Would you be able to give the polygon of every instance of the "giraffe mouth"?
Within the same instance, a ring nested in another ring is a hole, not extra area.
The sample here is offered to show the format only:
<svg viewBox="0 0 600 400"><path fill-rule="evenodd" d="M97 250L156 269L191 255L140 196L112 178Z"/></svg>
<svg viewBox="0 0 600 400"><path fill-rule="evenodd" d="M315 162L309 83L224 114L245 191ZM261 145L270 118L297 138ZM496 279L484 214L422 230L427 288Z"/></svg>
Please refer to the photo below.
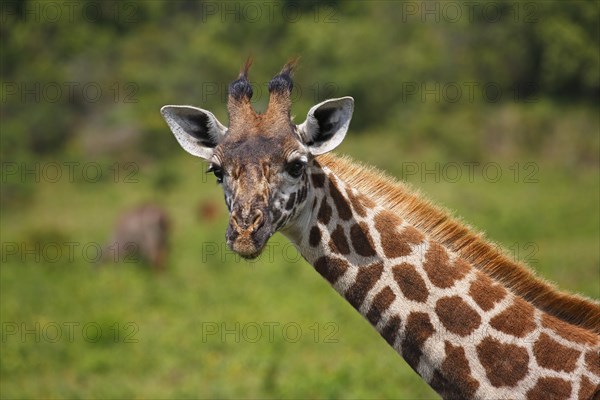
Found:
<svg viewBox="0 0 600 400"><path fill-rule="evenodd" d="M255 259L261 254L265 247L268 240L272 235L271 228L271 224L267 223L262 225L256 229L248 229L242 230L230 223L227 230L226 237L228 247L237 254L246 259Z"/></svg>
<svg viewBox="0 0 600 400"><path fill-rule="evenodd" d="M244 258L250 260L255 259L261 254L262 250L246 244L239 241L232 244L232 250Z"/></svg>

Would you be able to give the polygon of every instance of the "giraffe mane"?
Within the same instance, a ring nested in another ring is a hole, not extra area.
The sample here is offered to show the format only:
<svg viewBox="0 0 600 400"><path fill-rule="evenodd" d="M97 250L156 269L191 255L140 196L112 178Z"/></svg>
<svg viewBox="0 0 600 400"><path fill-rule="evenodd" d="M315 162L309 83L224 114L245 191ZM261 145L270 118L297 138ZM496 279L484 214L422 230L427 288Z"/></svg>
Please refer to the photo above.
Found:
<svg viewBox="0 0 600 400"><path fill-rule="evenodd" d="M399 214L415 227L424 231L433 239L443 244L473 264L473 266L504 286L517 296L521 297L543 311L568 323L579 326L600 335L600 303L584 296L559 291L553 284L535 275L533 271L524 264L513 260L495 244L485 238L483 234L452 216L450 212L432 203L405 183L387 175L376 168L358 163L347 156L338 157L329 153L317 157L318 163L330 169L345 182L389 210Z"/></svg>

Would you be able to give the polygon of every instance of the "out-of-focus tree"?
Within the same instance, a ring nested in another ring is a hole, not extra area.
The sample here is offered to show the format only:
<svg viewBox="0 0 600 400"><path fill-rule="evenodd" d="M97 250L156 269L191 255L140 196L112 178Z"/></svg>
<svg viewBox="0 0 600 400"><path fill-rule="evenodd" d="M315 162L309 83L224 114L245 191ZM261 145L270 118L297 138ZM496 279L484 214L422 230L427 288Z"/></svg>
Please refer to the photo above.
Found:
<svg viewBox="0 0 600 400"><path fill-rule="evenodd" d="M73 12L54 19L42 15L43 1L2 2L1 44L2 120L2 157L13 157L20 153L44 154L59 151L90 128L90 121L114 121L103 126L109 136L125 125L140 138L135 151L162 156L175 150L157 111L164 103L190 103L214 110L226 122L224 103L228 83L249 54L257 60L250 76L257 86L254 102L259 109L266 105L266 82L288 58L299 55L303 57L297 75L297 110L303 110L328 96L352 95L358 99L352 128L358 132L373 129L397 128L402 118L412 115L429 116L438 123L423 121L417 123L443 140L454 140L439 122L450 109L454 114L465 113L464 121L481 104L424 104L420 95L408 95L415 85L475 82L491 82L507 93L518 88L520 95L597 106L600 91L599 28L600 6L596 1L551 2L543 1L522 3L505 0L493 2L494 14L481 12L488 3L460 3L461 18L450 18L442 12L436 17L409 14L406 4L423 8L421 2L281 2L252 8L244 2L161 1L137 2L77 2ZM99 100L82 90L86 84L99 87L103 92ZM62 90L62 95L51 98L54 83ZM426 4L443 11L446 2ZM475 143L454 142L457 148Z"/></svg>

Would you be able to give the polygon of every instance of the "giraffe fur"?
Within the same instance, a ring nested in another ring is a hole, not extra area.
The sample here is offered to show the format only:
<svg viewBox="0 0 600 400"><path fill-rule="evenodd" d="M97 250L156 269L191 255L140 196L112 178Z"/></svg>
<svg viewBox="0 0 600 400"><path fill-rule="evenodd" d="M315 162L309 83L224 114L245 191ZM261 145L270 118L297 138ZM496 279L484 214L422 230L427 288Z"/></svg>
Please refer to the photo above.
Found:
<svg viewBox="0 0 600 400"><path fill-rule="evenodd" d="M475 230L428 202L419 194L373 169L329 153L344 139L350 123L354 102L350 97L328 100L311 108L304 123L296 125L290 116L294 59L269 83L270 99L265 113L255 113L251 104L252 90L247 78L251 62L247 62L230 88L228 104L230 123L226 128L210 112L190 106L164 106L161 112L182 147L190 153L207 161L224 191L230 218L226 239L230 248L248 259L258 256L271 236L278 230L298 247L302 255L379 333L416 373L445 399L598 399L600 395L600 306L597 301L559 291L551 284L535 276L527 266L513 262Z"/></svg>

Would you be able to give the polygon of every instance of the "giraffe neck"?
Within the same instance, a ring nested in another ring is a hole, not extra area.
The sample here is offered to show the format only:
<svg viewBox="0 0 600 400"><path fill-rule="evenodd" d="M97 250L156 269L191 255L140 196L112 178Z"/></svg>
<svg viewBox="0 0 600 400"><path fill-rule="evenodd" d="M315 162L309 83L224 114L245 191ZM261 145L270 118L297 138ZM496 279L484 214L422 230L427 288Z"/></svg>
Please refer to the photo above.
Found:
<svg viewBox="0 0 600 400"><path fill-rule="evenodd" d="M364 316L384 338L429 385L445 398L552 398L553 392L556 398L591 398L600 384L600 370L598 359L599 341L597 335L583 329L569 325L541 311L473 267L467 262L403 220L402 216L387 211L367 196L346 185L329 170L315 163L310 174L312 186L305 209L283 233L298 246L302 254L324 278Z"/></svg>

